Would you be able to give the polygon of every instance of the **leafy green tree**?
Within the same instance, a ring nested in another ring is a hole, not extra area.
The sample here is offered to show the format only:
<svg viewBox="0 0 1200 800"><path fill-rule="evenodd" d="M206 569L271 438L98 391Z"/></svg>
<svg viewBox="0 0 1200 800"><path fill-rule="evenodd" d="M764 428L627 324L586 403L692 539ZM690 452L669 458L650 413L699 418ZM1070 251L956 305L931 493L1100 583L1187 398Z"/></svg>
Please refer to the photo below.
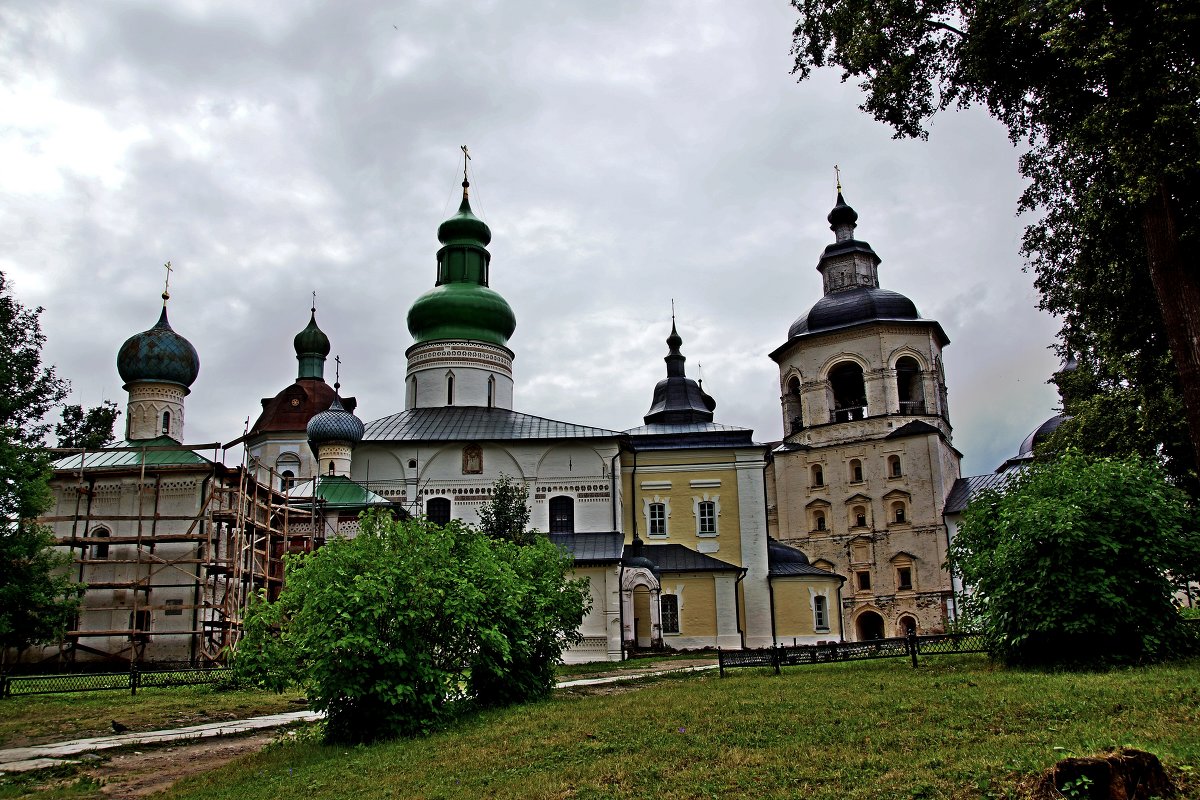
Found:
<svg viewBox="0 0 1200 800"><path fill-rule="evenodd" d="M65 405L62 412L62 422L56 424L55 431L59 448L72 448L95 449L109 446L115 441L114 424L120 413L115 402L104 400L101 405L84 410L81 405Z"/></svg>
<svg viewBox="0 0 1200 800"><path fill-rule="evenodd" d="M1200 131L1195 113L1200 104L1200 14L1188 3L1112 3L1099 0L874 2L870 0L792 0L800 16L793 38L794 72L803 80L816 66L839 65L845 78L858 77L867 96L861 108L893 127L898 136L925 138L930 117L950 107L980 103L1007 128L1014 142L1026 142L1019 169L1031 181L1020 202L1020 210L1040 213L1027 229L1023 249L1036 274L1043 308L1063 316L1062 344L1081 353L1081 363L1097 377L1097 394L1142 404L1131 417L1156 418L1154 406L1172 400L1186 421L1191 458L1175 472L1193 468L1200 448L1200 306L1200 274L1193 257L1200 239ZM1156 422L1152 429L1161 447L1171 449L1177 432ZM1174 371L1163 370L1163 356L1169 352Z"/></svg>
<svg viewBox="0 0 1200 800"><path fill-rule="evenodd" d="M67 384L41 363L41 351L44 341L39 318L42 309L27 309L11 296L4 274L0 272L0 659L7 648L19 649L56 639L65 629L77 606L77 587L58 568L70 558L51 551L53 539L48 530L34 521L52 502L49 486L50 457L42 445L49 426L42 421L49 410L66 396Z"/></svg>
<svg viewBox="0 0 1200 800"><path fill-rule="evenodd" d="M1170 656L1182 636L1181 618L1173 599L1177 577L1198 575L1200 544L1195 514L1183 492L1169 485L1157 463L1134 457L1122 459L1094 458L1070 450L1056 459L1039 461L1000 490L984 492L969 504L950 550L950 566L972 590L965 602L968 614L982 622L996 656L1012 665L1079 666L1150 661Z"/></svg>
<svg viewBox="0 0 1200 800"><path fill-rule="evenodd" d="M491 486L491 497L479 510L480 526L482 530L497 539L506 539L520 545L531 543L536 534L529 530L530 510L528 503L528 487L522 482L518 482L506 475L502 475Z"/></svg>
<svg viewBox="0 0 1200 800"><path fill-rule="evenodd" d="M307 688L314 707L328 712L327 738L336 742L363 741L426 732L460 709L468 688L480 694L481 703L492 704L533 697L549 689L543 657L555 660L582 620L583 590L565 579L566 556L544 538L524 548L453 521L442 527L420 519L397 521L379 512L364 516L356 538L335 538L311 554L287 558L285 588L276 603L258 603L250 610L234 661L240 671L278 688L278 677L293 669Z"/></svg>

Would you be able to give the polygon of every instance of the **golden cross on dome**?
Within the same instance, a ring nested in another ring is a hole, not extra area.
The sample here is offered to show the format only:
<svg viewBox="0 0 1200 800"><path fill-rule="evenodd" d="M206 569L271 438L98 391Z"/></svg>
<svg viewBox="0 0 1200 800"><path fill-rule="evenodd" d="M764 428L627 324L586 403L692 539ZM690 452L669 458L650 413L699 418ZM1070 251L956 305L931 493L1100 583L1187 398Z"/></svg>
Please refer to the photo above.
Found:
<svg viewBox="0 0 1200 800"><path fill-rule="evenodd" d="M164 289L161 295L165 305L170 296L169 293L169 285L170 275L173 270L170 260L163 265L166 271L164 286Z"/></svg>

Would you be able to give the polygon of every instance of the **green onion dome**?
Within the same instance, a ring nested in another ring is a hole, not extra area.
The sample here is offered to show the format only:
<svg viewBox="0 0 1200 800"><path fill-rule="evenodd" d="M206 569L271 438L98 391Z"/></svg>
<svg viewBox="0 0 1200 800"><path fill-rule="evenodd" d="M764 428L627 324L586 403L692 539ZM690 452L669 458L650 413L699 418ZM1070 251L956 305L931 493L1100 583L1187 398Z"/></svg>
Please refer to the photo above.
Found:
<svg viewBox="0 0 1200 800"><path fill-rule="evenodd" d="M363 422L354 414L345 410L339 397L335 396L330 408L312 417L307 425L306 431L312 451L317 452L319 445L338 442L356 444L362 440L365 430Z"/></svg>
<svg viewBox="0 0 1200 800"><path fill-rule="evenodd" d="M136 334L125 341L118 352L117 361L118 372L126 384L147 381L153 381L178 384L188 388L198 376L199 362L197 351L189 341L172 330L168 320L165 304L156 325L149 330Z"/></svg>
<svg viewBox="0 0 1200 800"><path fill-rule="evenodd" d="M294 346L297 356L314 355L325 357L330 353L331 349L330 341L327 336L318 326L315 320L315 309L314 307L308 325L294 337Z"/></svg>
<svg viewBox="0 0 1200 800"><path fill-rule="evenodd" d="M516 327L515 314L503 297L488 287L490 255L486 247L492 237L488 226L472 214L464 181L464 195L458 213L441 224L437 233L443 245L437 255L437 278L435 287L418 298L409 309L407 323L415 344L440 340L471 340L506 346Z"/></svg>

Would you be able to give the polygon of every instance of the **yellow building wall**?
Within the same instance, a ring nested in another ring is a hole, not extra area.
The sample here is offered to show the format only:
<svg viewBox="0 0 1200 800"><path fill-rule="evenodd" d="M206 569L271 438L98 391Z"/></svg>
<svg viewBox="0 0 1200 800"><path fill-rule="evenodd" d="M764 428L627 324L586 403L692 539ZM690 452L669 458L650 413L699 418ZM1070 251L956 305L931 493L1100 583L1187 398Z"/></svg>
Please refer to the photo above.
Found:
<svg viewBox="0 0 1200 800"><path fill-rule="evenodd" d="M836 640L841 635L837 588L828 581L798 577L792 578L772 578L775 619L775 634L779 644L790 644L790 639L803 637ZM818 631L814 626L813 594L823 594L826 598L826 611L829 629Z"/></svg>
<svg viewBox="0 0 1200 800"><path fill-rule="evenodd" d="M677 594L680 598L680 625L679 636L688 637L715 636L717 632L717 614L715 602L715 591L713 573L671 573L661 576L662 594ZM670 647L672 634L664 634L664 642Z"/></svg>
<svg viewBox="0 0 1200 800"><path fill-rule="evenodd" d="M675 450L637 452L636 475L633 471L634 453L622 452L623 526L627 543L632 542L635 527L643 541L650 543L677 543L696 550L701 542L715 542L720 548L709 555L729 563L742 567L740 524L740 509L737 472L733 467L733 453L728 450ZM695 499L718 501L717 537L699 536ZM670 508L666 536L650 536L645 510L647 502L665 502ZM763 502L760 498L749 498L749 502Z"/></svg>

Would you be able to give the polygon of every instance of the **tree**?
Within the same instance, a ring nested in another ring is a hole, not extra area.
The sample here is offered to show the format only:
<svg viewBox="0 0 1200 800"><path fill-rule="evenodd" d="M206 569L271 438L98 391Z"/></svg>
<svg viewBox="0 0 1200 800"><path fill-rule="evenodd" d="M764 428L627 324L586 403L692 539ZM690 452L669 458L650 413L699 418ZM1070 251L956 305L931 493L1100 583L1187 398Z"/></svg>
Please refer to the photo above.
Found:
<svg viewBox="0 0 1200 800"><path fill-rule="evenodd" d="M1028 148L1020 160L1021 173L1032 180L1018 208L1045 214L1027 228L1023 251L1036 273L1042 308L1063 315L1062 347L1077 349L1105 392L1129 382L1141 397L1176 396L1186 419L1192 469L1200 448L1200 271L1188 256L1200 242L1200 130L1195 122L1200 95L1199 15L1189 3L1119 3L1100 0L1014 0L894 2L863 0L792 0L801 15L793 37L794 72L804 80L814 67L837 64L844 78L859 77L867 96L861 108L894 128L897 136L926 137L926 121L945 108L980 103ZM1163 374L1161 355L1169 351L1175 374ZM1173 434L1159 433L1164 448Z"/></svg>
<svg viewBox="0 0 1200 800"><path fill-rule="evenodd" d="M81 405L65 405L62 412L62 421L54 426L59 448L72 448L95 449L109 446L115 441L114 424L120 413L115 402L104 400L101 405L84 410Z"/></svg>
<svg viewBox="0 0 1200 800"><path fill-rule="evenodd" d="M4 274L0 272L0 659L7 648L21 650L31 645L54 640L63 632L77 605L77 586L56 570L70 558L52 551L53 538L45 527L35 524L35 519L49 507L52 499L49 487L50 457L42 445L49 426L42 421L49 410L66 396L67 384L56 376L53 369L41 365L41 351L44 341L39 318L42 308L28 310L10 295Z"/></svg>
<svg viewBox="0 0 1200 800"><path fill-rule="evenodd" d="M1056 459L1039 461L1000 490L985 491L969 504L950 550L950 566L972 590L965 600L968 615L981 621L995 656L1012 665L1084 666L1151 661L1171 655L1184 632L1173 596L1177 577L1198 575L1200 543L1195 514L1183 492L1169 485L1157 463L1136 457L1122 459L1094 458L1070 450Z"/></svg>
<svg viewBox="0 0 1200 800"><path fill-rule="evenodd" d="M426 732L464 707L464 688L486 705L526 699L549 691L554 663L581 623L587 595L577 582L566 580L569 557L543 537L522 548L453 521L443 527L421 519L398 521L381 512L365 515L356 538L336 538L312 553L286 559L285 587L276 603L257 602L249 612L233 663L240 672L276 689L289 671L305 684L314 708L328 712L327 738L333 741L361 741Z"/></svg>
<svg viewBox="0 0 1200 800"><path fill-rule="evenodd" d="M535 534L528 529L530 514L528 503L528 487L523 483L519 483L503 473L491 486L491 498L479 509L480 526L482 530L497 539L506 539L517 544L528 544Z"/></svg>

